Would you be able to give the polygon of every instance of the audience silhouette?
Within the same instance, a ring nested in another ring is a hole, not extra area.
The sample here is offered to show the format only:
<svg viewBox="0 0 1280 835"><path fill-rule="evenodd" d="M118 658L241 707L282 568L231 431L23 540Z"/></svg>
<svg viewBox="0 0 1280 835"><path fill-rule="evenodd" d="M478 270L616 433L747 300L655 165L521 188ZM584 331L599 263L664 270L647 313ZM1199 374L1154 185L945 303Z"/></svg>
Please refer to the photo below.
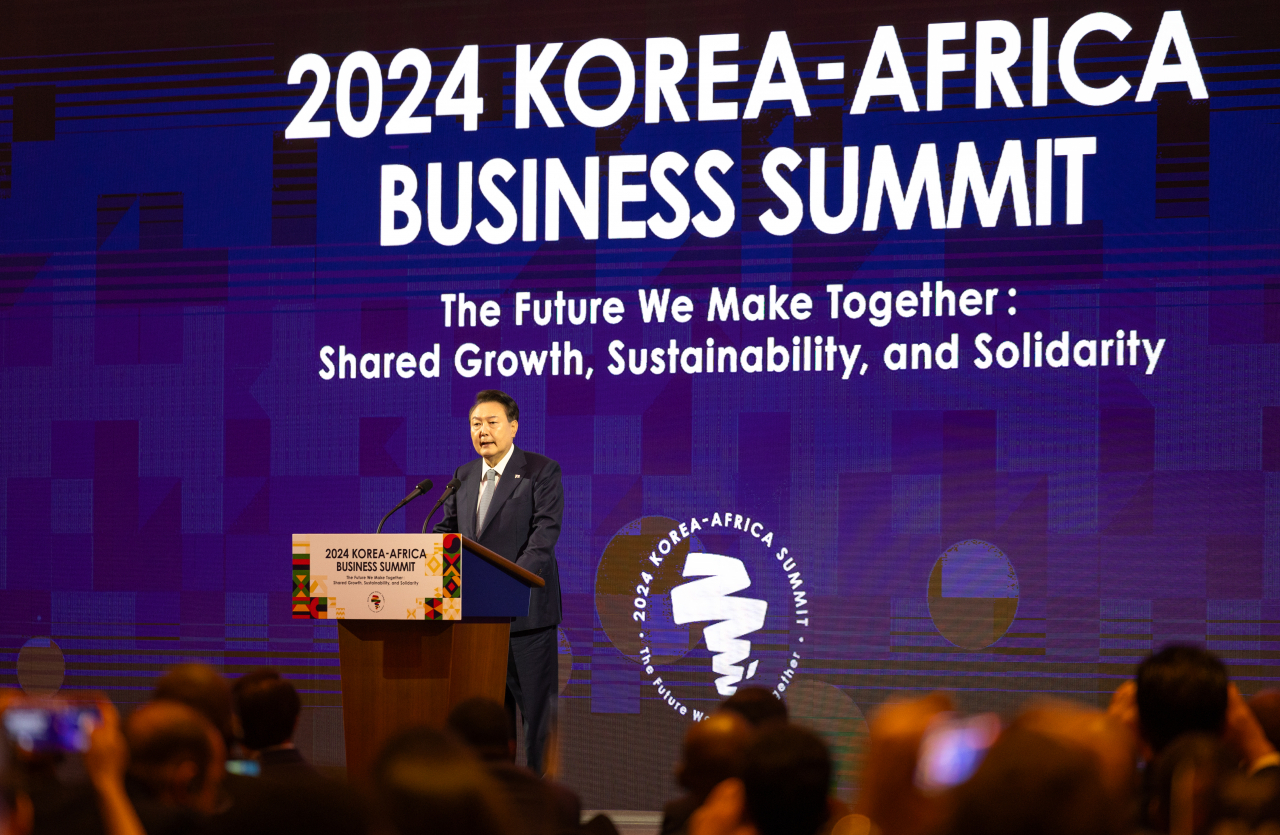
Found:
<svg viewBox="0 0 1280 835"><path fill-rule="evenodd" d="M769 690L742 688L688 731L673 775L682 792L663 808L661 835L807 835L873 832L879 835L1229 835L1280 832L1280 691L1264 691L1246 702L1222 661L1201 647L1171 644L1148 657L1116 688L1105 711L1076 702L1037 699L1001 721L980 716L992 733L965 753L978 763L945 785L924 777L941 730L967 727L946 693L889 700L872 712L862 761L856 764L859 800L850 816L834 798L832 753L820 735L788 719L786 704ZM104 699L77 780L67 778L60 757L8 749L0 775L0 833L44 835L224 835L344 833L379 835L572 835L619 831L604 814L582 823L582 803L571 789L517 765L505 707L496 701L473 697L455 706L442 729L409 727L385 743L370 772L333 780L312 766L294 743L304 703L294 685L274 669L257 669L231 683L212 665L182 663L158 679L151 698L121 719ZM0 691L0 712L20 698L15 691Z"/></svg>

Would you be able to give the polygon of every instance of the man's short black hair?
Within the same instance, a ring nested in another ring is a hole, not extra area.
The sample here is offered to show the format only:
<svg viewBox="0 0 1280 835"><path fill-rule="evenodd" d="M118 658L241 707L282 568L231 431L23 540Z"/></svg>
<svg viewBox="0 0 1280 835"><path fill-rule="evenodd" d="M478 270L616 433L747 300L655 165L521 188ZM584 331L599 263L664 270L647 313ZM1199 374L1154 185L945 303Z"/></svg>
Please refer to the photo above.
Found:
<svg viewBox="0 0 1280 835"><path fill-rule="evenodd" d="M438 831L459 835L504 835L513 831L506 796L473 755L449 734L433 729L420 727L403 731L388 741L376 757L372 770L372 783L378 810L385 818L391 832L401 835Z"/></svg>
<svg viewBox="0 0 1280 835"><path fill-rule="evenodd" d="M742 779L745 789L747 814L762 835L812 835L820 830L828 816L827 799L832 781L832 764L827 746L816 734L799 726L775 722L764 727L746 753Z"/></svg>
<svg viewBox="0 0 1280 835"><path fill-rule="evenodd" d="M244 689L265 680L281 679L279 672L271 667L258 667L242 675L232 683L233 699L237 697Z"/></svg>
<svg viewBox="0 0 1280 835"><path fill-rule="evenodd" d="M493 700L482 697L472 697L456 705L450 712L446 720L446 728L471 747L483 761L503 761L512 759L512 748L510 744L510 722L504 706Z"/></svg>
<svg viewBox="0 0 1280 835"><path fill-rule="evenodd" d="M762 687L749 686L739 688L720 705L720 709L732 711L742 716L754 727L760 727L768 722L779 721L786 722L788 718L788 710L785 702L773 695L773 691Z"/></svg>
<svg viewBox="0 0 1280 835"><path fill-rule="evenodd" d="M509 422L517 422L519 415L519 408L515 400L509 395L499 390L480 390L476 395L473 405L469 411L469 415L474 411L475 407L483 403L494 402L502 404Z"/></svg>
<svg viewBox="0 0 1280 835"><path fill-rule="evenodd" d="M214 743L209 737L214 731L212 724L194 708L182 702L162 699L144 705L129 718L124 729L129 751L129 773L152 791L158 793L164 792L168 768L184 761L195 763L194 783L203 783L215 757Z"/></svg>
<svg viewBox="0 0 1280 835"><path fill-rule="evenodd" d="M1173 644L1166 647L1142 661L1136 671L1136 698L1141 729L1144 739L1157 753L1180 734L1195 731L1217 734L1222 732L1226 717L1228 690L1228 675L1222 662L1207 650L1194 646Z"/></svg>
<svg viewBox="0 0 1280 835"><path fill-rule="evenodd" d="M221 734L228 749L234 740L232 717L233 713L233 699L231 686L222 673L211 665L203 663L182 663L170 668L157 682L151 699L173 701L187 705L205 716Z"/></svg>
<svg viewBox="0 0 1280 835"><path fill-rule="evenodd" d="M263 677L237 688L235 695L236 708L243 732L243 743L249 750L258 751L290 741L295 731L301 705L297 691L291 683L279 677L271 678Z"/></svg>

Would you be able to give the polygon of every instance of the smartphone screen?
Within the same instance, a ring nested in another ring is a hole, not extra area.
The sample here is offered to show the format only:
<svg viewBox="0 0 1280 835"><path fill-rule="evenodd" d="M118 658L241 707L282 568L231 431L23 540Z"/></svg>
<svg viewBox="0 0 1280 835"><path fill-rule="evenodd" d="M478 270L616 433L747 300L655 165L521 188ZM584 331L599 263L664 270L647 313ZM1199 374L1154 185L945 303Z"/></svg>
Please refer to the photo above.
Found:
<svg viewBox="0 0 1280 835"><path fill-rule="evenodd" d="M254 777L260 776L261 768L259 761L244 759L228 759L225 763L225 770L229 773L243 776Z"/></svg>
<svg viewBox="0 0 1280 835"><path fill-rule="evenodd" d="M988 713L966 718L958 718L951 714L940 715L926 732L920 745L915 781L919 788L927 792L937 792L962 783L971 776L1000 732L1000 719L994 714Z"/></svg>
<svg viewBox="0 0 1280 835"><path fill-rule="evenodd" d="M6 710L3 716L3 724L6 735L22 750L29 753L70 752L84 752L88 747L90 734L100 720L99 712L95 706L61 703L53 703L42 705L15 705Z"/></svg>

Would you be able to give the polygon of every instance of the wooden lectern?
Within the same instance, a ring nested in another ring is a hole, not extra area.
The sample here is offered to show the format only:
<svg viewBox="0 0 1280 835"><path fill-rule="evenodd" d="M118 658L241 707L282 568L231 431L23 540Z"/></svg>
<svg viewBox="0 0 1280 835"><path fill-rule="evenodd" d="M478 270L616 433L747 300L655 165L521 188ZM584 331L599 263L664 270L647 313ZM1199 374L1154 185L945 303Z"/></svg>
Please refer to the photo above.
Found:
<svg viewBox="0 0 1280 835"><path fill-rule="evenodd" d="M441 726L452 707L470 697L481 696L503 702L511 619L528 614L530 588L545 586L545 580L469 539L461 537L461 573L465 586L461 620L341 620L338 625L347 773L354 782L364 780L380 746L395 732L414 725Z"/></svg>

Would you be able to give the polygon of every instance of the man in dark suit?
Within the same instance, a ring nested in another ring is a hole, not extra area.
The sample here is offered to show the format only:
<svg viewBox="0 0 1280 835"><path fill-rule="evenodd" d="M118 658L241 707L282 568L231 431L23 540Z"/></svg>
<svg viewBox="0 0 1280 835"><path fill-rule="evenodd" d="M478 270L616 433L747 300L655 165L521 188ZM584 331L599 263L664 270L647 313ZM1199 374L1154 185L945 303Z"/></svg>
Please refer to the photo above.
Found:
<svg viewBox="0 0 1280 835"><path fill-rule="evenodd" d="M319 779L319 775L302 756L293 742L301 712L301 701L295 687L272 668L259 668L244 675L233 684L235 714L240 724L242 745L259 766L259 776L284 780L300 779L309 780Z"/></svg>
<svg viewBox="0 0 1280 835"><path fill-rule="evenodd" d="M301 700L294 686L272 668L259 668L243 675L232 688L236 716L241 730L241 742L259 766L258 777L244 777L228 789L232 802L212 819L214 835L270 835L282 832L333 833L360 835L369 830L368 815L358 796L348 785L324 777L306 761L293 743L301 711Z"/></svg>
<svg viewBox="0 0 1280 835"><path fill-rule="evenodd" d="M543 578L545 587L531 590L529 614L512 622L507 672L506 707L513 726L516 706L523 716L528 766L536 772L542 772L544 750L551 728L558 686L558 643L556 626L561 622L561 598L555 547L560 531L564 500L559 464L547 457L515 448L513 441L518 429L519 408L513 398L498 390L479 391L469 416L472 443L479 457L454 471L462 486L444 502L445 516L434 530L438 533L460 533Z"/></svg>

